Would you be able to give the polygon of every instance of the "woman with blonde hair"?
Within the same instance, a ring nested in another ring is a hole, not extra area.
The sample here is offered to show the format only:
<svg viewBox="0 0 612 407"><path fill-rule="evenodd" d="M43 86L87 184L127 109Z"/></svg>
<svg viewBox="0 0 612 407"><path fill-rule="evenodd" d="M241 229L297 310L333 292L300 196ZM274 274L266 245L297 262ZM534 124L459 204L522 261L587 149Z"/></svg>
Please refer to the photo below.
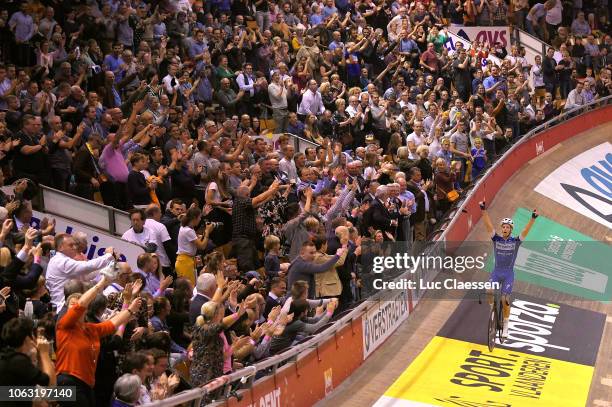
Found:
<svg viewBox="0 0 612 407"><path fill-rule="evenodd" d="M323 139L320 134L317 125L317 119L315 115L309 114L306 119L304 125L304 135L306 138L311 140L318 144L323 144Z"/></svg>
<svg viewBox="0 0 612 407"><path fill-rule="evenodd" d="M402 144L402 139L400 133L394 132L390 137L386 153L387 153L384 159L386 161L397 163L398 159L397 155L398 151Z"/></svg>
<svg viewBox="0 0 612 407"><path fill-rule="evenodd" d="M362 92L361 88L357 87L351 87L348 91L348 96L356 96L358 97L361 93Z"/></svg>
<svg viewBox="0 0 612 407"><path fill-rule="evenodd" d="M196 387L205 384L211 380L221 376L224 372L231 371L231 361L232 349L225 336L224 331L238 321L247 310L243 305L239 305L236 312L226 317L224 303L234 289L238 289L235 284L228 285L223 274L220 270L216 275L217 288L211 300L203 304L201 308L201 315L197 317L193 330L192 339L193 358L190 368L191 384ZM240 337L238 340L243 341Z"/></svg>
<svg viewBox="0 0 612 407"><path fill-rule="evenodd" d="M321 95L324 106L327 110L333 111L335 106L336 99L331 91L331 84L327 81L323 81L319 87L319 91Z"/></svg>
<svg viewBox="0 0 612 407"><path fill-rule="evenodd" d="M432 179L433 173L431 160L430 162L429 157L429 147L423 144L417 147L416 151L418 158L416 162L416 165L421 171L423 181L427 181Z"/></svg>

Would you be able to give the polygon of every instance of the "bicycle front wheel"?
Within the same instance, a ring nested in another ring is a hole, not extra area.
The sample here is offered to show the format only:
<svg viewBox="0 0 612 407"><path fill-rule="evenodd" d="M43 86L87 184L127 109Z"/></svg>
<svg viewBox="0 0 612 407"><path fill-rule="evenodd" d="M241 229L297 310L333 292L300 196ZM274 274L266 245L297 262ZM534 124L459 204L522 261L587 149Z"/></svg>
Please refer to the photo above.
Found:
<svg viewBox="0 0 612 407"><path fill-rule="evenodd" d="M488 323L488 348L491 353L495 347L495 340L497 332L497 314L496 305L492 305L490 315Z"/></svg>

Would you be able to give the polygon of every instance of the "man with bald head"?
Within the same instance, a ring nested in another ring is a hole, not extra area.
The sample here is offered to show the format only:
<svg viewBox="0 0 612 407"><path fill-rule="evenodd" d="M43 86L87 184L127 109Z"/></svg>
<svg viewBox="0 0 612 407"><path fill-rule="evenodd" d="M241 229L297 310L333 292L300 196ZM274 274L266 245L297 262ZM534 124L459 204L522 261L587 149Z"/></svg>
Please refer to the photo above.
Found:
<svg viewBox="0 0 612 407"><path fill-rule="evenodd" d="M224 108L227 115L231 116L236 114L236 106L241 100L245 94L245 90L240 90L237 94L230 86L230 81L227 77L220 80L220 89L215 93L218 103Z"/></svg>

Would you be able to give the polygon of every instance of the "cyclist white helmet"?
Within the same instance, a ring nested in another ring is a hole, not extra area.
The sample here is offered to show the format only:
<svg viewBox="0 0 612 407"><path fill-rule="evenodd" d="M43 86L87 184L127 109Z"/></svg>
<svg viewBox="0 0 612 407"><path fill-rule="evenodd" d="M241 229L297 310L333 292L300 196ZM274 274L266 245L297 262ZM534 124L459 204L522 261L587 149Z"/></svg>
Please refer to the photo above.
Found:
<svg viewBox="0 0 612 407"><path fill-rule="evenodd" d="M501 220L500 224L502 225L506 224L511 226L512 228L514 224L512 219L510 218L505 218Z"/></svg>

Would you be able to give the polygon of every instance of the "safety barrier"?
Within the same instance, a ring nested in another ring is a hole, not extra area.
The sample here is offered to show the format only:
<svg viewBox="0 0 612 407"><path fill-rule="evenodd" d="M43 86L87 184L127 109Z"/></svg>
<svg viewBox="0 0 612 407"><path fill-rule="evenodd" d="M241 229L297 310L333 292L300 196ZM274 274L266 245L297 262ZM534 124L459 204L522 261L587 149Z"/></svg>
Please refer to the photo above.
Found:
<svg viewBox="0 0 612 407"><path fill-rule="evenodd" d="M539 54L543 59L546 54L546 49L551 46L543 41L522 30L517 27L513 27L511 33L511 37L514 44L524 47L526 52L526 58L529 63L533 65L535 60L535 56Z"/></svg>
<svg viewBox="0 0 612 407"><path fill-rule="evenodd" d="M284 133L289 136L294 145L295 149L296 152L300 152L304 153L306 149L307 148L311 147L315 148L319 146L320 145L314 142L303 138L291 133Z"/></svg>
<svg viewBox="0 0 612 407"><path fill-rule="evenodd" d="M240 399L232 398L218 402L213 405L234 406L309 406L322 399L360 366L367 357L379 347L412 312L423 295L423 291L408 290L404 293L395 291L378 294L357 306L315 337L293 347L284 353L270 357L212 382L204 387L196 388L150 404L157 407L168 407L200 400L212 391L223 389L222 394L230 394L230 387L239 383L248 388L237 392ZM486 197L491 198L517 170L527 162L549 150L556 145L582 132L608 121L612 113L611 96L565 113L535 128L524 136L501 157L475 185L469 194L458 202L454 209L454 214L435 235L435 239L425 251L439 251L446 242L459 242L464 240L481 217L478 202ZM376 317L382 314L387 315L385 307L398 307L405 312L397 315L402 321L389 321ZM427 275L422 277L432 280L436 275ZM257 373L268 374L256 380Z"/></svg>
<svg viewBox="0 0 612 407"><path fill-rule="evenodd" d="M100 230L112 235L120 236L131 227L128 213L75 195L52 188L44 185L40 185L41 194L41 200L35 204L36 209L54 216L59 216Z"/></svg>

